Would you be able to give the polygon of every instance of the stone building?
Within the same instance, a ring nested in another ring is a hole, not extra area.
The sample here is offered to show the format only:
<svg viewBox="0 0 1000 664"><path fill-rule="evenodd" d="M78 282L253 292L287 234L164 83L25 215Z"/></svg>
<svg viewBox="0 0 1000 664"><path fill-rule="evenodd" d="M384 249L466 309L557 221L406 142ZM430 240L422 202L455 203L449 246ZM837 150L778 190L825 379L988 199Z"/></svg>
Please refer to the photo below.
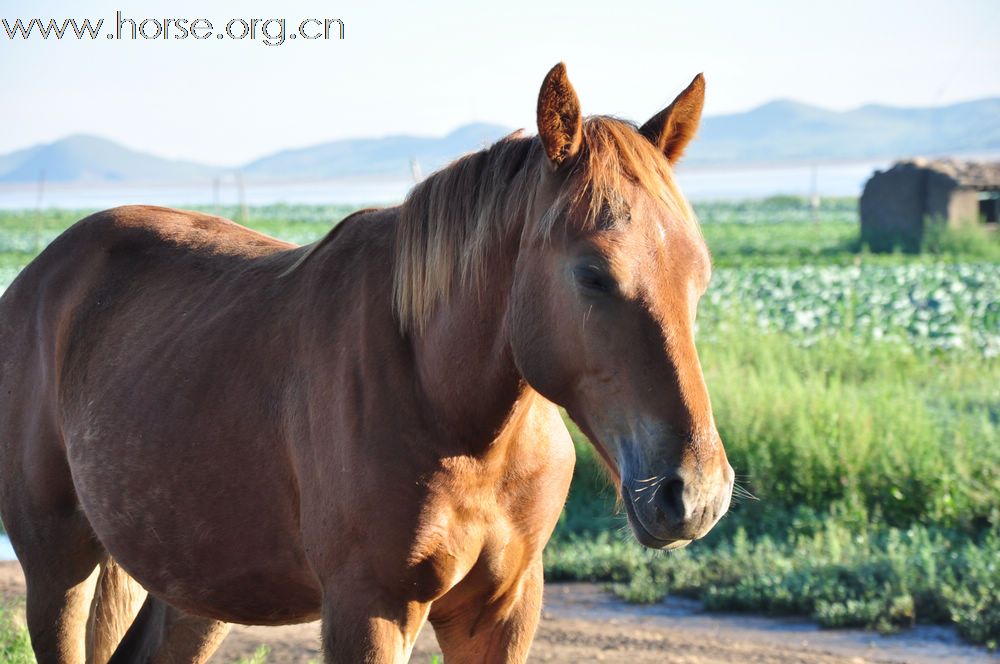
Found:
<svg viewBox="0 0 1000 664"><path fill-rule="evenodd" d="M874 251L890 251L898 247L906 251L919 251L926 224L941 223L953 228L965 225L985 223L996 226L1000 212L1000 162L989 162L915 159L897 162L887 171L876 171L866 184L860 200L861 238Z"/></svg>

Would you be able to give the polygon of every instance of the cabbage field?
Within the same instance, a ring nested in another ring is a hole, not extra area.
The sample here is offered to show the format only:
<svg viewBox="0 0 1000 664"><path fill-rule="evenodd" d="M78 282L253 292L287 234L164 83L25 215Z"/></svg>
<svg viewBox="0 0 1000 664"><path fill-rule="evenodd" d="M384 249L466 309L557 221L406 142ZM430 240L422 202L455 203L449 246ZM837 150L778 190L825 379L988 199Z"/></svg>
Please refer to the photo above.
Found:
<svg viewBox="0 0 1000 664"><path fill-rule="evenodd" d="M787 333L807 345L823 336L846 335L860 343L875 342L896 344L907 348L973 352L992 359L1000 354L1000 263L939 263L887 265L799 266L780 268L717 269L699 311L699 329L708 336L721 330L735 307L743 314L742 319L762 329Z"/></svg>

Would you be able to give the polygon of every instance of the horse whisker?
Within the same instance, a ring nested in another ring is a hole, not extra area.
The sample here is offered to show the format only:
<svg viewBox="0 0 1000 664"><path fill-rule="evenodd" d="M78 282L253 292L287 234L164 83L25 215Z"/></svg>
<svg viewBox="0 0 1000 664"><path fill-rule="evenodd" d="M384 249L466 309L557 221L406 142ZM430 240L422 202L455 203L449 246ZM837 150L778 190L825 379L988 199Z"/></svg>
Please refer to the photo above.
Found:
<svg viewBox="0 0 1000 664"><path fill-rule="evenodd" d="M652 476L648 478L637 480L634 481L637 483L645 483L653 481L658 479L662 479L665 477L662 475L658 475L656 476Z"/></svg>
<svg viewBox="0 0 1000 664"><path fill-rule="evenodd" d="M633 488L632 490L636 493L640 493L647 490L652 488L654 489L662 485L664 479L667 479L664 477L658 481L637 489Z"/></svg>
<svg viewBox="0 0 1000 664"><path fill-rule="evenodd" d="M759 499L747 489L739 485L734 483L733 490L733 494L742 498L748 499L750 500L759 501Z"/></svg>
<svg viewBox="0 0 1000 664"><path fill-rule="evenodd" d="M650 496L648 502L647 500L647 504L651 504L654 499L655 499L657 491L662 485L662 484L658 485L657 485L653 492Z"/></svg>
<svg viewBox="0 0 1000 664"><path fill-rule="evenodd" d="M658 487L662 485L663 480L661 479L660 481L646 485L646 486L636 489L633 488L632 490L637 493L640 493L649 489Z"/></svg>

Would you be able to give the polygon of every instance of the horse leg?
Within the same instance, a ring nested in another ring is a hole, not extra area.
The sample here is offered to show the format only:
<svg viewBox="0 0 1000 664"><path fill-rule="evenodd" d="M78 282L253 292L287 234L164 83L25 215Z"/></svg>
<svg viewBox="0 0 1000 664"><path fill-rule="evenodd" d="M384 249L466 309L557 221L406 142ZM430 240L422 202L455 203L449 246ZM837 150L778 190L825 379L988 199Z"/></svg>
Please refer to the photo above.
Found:
<svg viewBox="0 0 1000 664"><path fill-rule="evenodd" d="M2 486L0 492L0 506L10 539L24 572L26 585L26 621L35 656L39 664L84 664L87 654L86 633L92 598L98 577L98 566L108 557L84 514L80 509L59 433L43 421L35 421L19 410L8 408L9 404L0 403L0 449L3 453ZM3 383L0 390L10 387L11 383Z"/></svg>
<svg viewBox="0 0 1000 664"><path fill-rule="evenodd" d="M374 596L376 585L360 585L352 591L338 584L335 592L325 592L322 613L322 638L326 664L402 664L408 661L417 635L427 616L429 604L423 603L393 601Z"/></svg>
<svg viewBox="0 0 1000 664"><path fill-rule="evenodd" d="M132 623L144 600L146 593L114 560L108 558L102 565L94 596L87 629L87 661L97 664L102 664L108 661Z"/></svg>
<svg viewBox="0 0 1000 664"><path fill-rule="evenodd" d="M196 616L183 612L152 596L147 596L137 617L107 664L134 664L138 663L163 664L202 664L208 660L222 642L229 631L230 625L213 619Z"/></svg>
<svg viewBox="0 0 1000 664"><path fill-rule="evenodd" d="M18 525L11 529L11 535L24 570L27 590L26 615L28 630L38 664L84 664L86 660L86 634L92 599L98 576L98 567L105 553L93 537L89 525L80 512L65 515L38 517L30 521L18 519ZM29 534L20 529L27 525L33 531Z"/></svg>
<svg viewBox="0 0 1000 664"><path fill-rule="evenodd" d="M490 605L484 606L481 602L465 603L454 609L445 609L436 614L432 609L430 619L446 662L450 664L520 664L527 661L528 652L540 619L543 583L542 564L539 560L523 577L519 590L508 596L500 598Z"/></svg>

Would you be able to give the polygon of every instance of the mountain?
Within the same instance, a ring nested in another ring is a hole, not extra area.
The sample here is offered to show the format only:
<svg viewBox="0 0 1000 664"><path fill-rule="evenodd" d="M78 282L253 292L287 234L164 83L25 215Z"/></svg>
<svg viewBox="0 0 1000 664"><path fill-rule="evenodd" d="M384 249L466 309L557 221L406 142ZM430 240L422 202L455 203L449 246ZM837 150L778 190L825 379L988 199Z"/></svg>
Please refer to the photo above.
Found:
<svg viewBox="0 0 1000 664"><path fill-rule="evenodd" d="M930 108L899 108L871 105L842 113L791 101L774 101L744 113L706 117L686 159L688 163L712 163L758 161L791 161L884 158L922 154L931 155L995 150L1000 149L1000 98L991 98L947 106Z"/></svg>
<svg viewBox="0 0 1000 664"><path fill-rule="evenodd" d="M400 135L381 138L340 140L299 149L282 151L249 163L242 170L249 177L272 179L308 179L371 175L409 175L411 159L416 159L425 172L433 171L465 153L489 145L510 132L507 128L497 125L478 123L463 126L440 138Z"/></svg>
<svg viewBox="0 0 1000 664"><path fill-rule="evenodd" d="M36 182L44 171L45 181L56 182L85 181L118 181L131 180L154 181L184 181L210 177L218 169L190 162L170 160L131 150L109 140L92 135L73 135L54 142L17 151L0 157L0 182Z"/></svg>
<svg viewBox="0 0 1000 664"><path fill-rule="evenodd" d="M872 104L842 113L787 100L773 101L746 112L706 117L684 163L693 164L726 164L775 161L781 162L894 158L904 156L1000 151L1000 98L991 98L940 107L926 108L897 108ZM47 181L148 181L179 182L200 180L238 170L251 180L303 180L359 176L409 177L411 159L416 159L426 174L462 154L483 147L510 131L499 125L478 123L463 126L442 137L405 135L339 140L302 148L280 151L234 169L166 159L128 149L108 140L80 134L0 156L0 182L36 182L43 170Z"/></svg>

